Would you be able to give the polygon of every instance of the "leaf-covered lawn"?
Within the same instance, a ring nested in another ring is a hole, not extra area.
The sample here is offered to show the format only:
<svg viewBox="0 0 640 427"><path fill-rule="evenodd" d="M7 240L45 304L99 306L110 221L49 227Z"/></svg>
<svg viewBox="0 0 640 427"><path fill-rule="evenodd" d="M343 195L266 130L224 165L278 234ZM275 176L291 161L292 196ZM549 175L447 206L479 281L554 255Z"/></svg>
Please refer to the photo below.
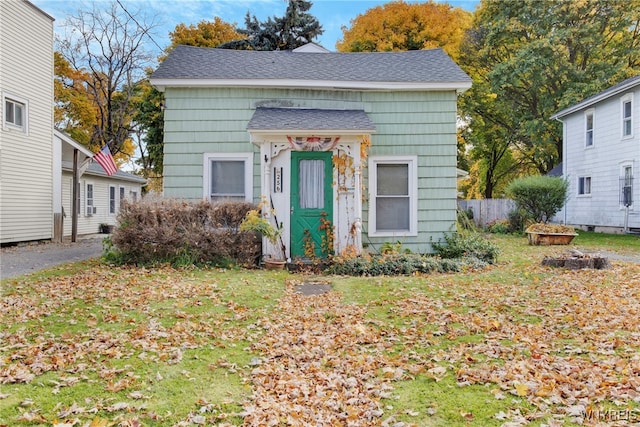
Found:
<svg viewBox="0 0 640 427"><path fill-rule="evenodd" d="M467 426L572 425L601 422L622 425L640 421L640 264L614 261L609 270L571 271L540 266L543 256L564 251L566 247L530 247L522 237L494 237L504 250L498 265L485 270L443 275L363 278L313 277L330 282L334 290L319 296L298 295L293 286L312 278L280 272L237 270L193 270L117 268L91 263L81 265L85 271L53 271L49 274L3 281L0 309L0 425L155 426L222 425Z"/></svg>

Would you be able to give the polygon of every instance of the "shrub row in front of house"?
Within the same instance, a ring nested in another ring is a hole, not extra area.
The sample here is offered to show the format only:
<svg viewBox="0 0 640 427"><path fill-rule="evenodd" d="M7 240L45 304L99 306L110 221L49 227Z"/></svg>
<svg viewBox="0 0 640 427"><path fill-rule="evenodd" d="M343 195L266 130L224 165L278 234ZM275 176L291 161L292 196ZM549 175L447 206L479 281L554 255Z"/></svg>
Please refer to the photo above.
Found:
<svg viewBox="0 0 640 427"><path fill-rule="evenodd" d="M149 199L134 203L123 202L118 217L118 223L105 250L105 258L112 262L145 265L167 263L178 266L195 265L224 265L235 264L254 266L259 260L261 252L261 238L254 233L240 231L239 226L249 210L256 209L254 204L243 202L224 202L215 204L205 201L191 203L172 199Z"/></svg>

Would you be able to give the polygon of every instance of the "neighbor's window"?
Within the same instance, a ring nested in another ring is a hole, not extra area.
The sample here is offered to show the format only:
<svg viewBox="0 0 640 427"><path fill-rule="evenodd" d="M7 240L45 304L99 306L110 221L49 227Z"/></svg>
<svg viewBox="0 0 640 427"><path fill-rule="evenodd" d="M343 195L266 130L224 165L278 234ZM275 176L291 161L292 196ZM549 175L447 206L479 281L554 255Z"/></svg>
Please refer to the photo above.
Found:
<svg viewBox="0 0 640 427"><path fill-rule="evenodd" d="M109 186L109 213L111 214L115 214L116 212L116 187L114 186Z"/></svg>
<svg viewBox="0 0 640 427"><path fill-rule="evenodd" d="M85 196L86 204L85 202L86 208L86 216L90 216L94 214L94 203L93 184L87 183L86 186L86 191Z"/></svg>
<svg viewBox="0 0 640 427"><path fill-rule="evenodd" d="M26 101L22 101L9 97L4 97L4 122L5 128L17 128L24 131L26 130L27 118L27 105Z"/></svg>
<svg viewBox="0 0 640 427"><path fill-rule="evenodd" d="M211 201L231 200L246 201L252 201L253 193L252 189L253 167L253 153L206 153L204 156L204 180L203 185L204 193L204 197Z"/></svg>
<svg viewBox="0 0 640 427"><path fill-rule="evenodd" d="M632 100L630 96L628 96L622 100L622 133L623 137L628 137L632 136L633 125L632 120Z"/></svg>
<svg viewBox="0 0 640 427"><path fill-rule="evenodd" d="M627 164L622 166L621 175L621 184L620 201L621 207L631 207L633 204L633 169L632 165Z"/></svg>
<svg viewBox="0 0 640 427"><path fill-rule="evenodd" d="M594 140L594 112L592 110L585 112L585 146L588 147L593 146Z"/></svg>
<svg viewBox="0 0 640 427"><path fill-rule="evenodd" d="M125 187L121 187L123 186L119 187L119 194L118 203L118 207L122 205L122 203L125 199Z"/></svg>
<svg viewBox="0 0 640 427"><path fill-rule="evenodd" d="M370 234L381 236L406 235L417 235L417 157L404 157L386 156L370 158L370 191L371 195L370 214Z"/></svg>
<svg viewBox="0 0 640 427"><path fill-rule="evenodd" d="M578 195L590 195L591 193L591 177L579 177L578 180Z"/></svg>

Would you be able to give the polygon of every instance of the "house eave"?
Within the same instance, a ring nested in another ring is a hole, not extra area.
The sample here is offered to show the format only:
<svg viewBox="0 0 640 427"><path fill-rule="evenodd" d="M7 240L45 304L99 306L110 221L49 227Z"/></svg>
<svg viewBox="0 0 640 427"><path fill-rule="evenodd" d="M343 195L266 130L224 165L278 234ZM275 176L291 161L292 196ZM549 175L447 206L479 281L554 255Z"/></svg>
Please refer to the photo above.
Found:
<svg viewBox="0 0 640 427"><path fill-rule="evenodd" d="M246 88L281 88L338 90L353 91L455 91L459 93L466 91L472 86L472 81L430 82L389 82L367 81L307 80L273 79L240 80L234 79L151 79L150 83L158 90L164 92L167 87L177 87L182 88L186 87L199 88L229 87Z"/></svg>
<svg viewBox="0 0 640 427"><path fill-rule="evenodd" d="M562 121L563 118L576 112L589 108L598 103L611 97L619 95L622 93L634 88L640 84L639 79L630 79L630 81L626 84L621 85L612 90L606 90L572 106L564 109L551 116L550 119Z"/></svg>

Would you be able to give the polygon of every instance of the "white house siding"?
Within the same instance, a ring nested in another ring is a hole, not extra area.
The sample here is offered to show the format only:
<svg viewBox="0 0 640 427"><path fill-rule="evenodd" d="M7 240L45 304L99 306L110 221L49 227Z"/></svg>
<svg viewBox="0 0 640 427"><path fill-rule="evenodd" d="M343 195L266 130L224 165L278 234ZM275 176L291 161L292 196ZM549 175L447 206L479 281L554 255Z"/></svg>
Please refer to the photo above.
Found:
<svg viewBox="0 0 640 427"><path fill-rule="evenodd" d="M98 233L101 224L115 225L120 206L119 194L120 188L124 188L126 201L134 201L133 191L137 194L137 200L141 199L141 187L140 183L109 177L84 173L80 178L80 212L78 216L78 234L82 235ZM65 171L62 178L62 203L66 218L64 218L64 236L71 236L72 188L73 177L71 172ZM87 184L93 184L93 205L96 209L96 213L87 215ZM109 187L113 185L116 189L116 198L115 213L110 213Z"/></svg>
<svg viewBox="0 0 640 427"><path fill-rule="evenodd" d="M564 118L565 155L563 163L564 175L569 181L568 199L564 211L564 220L568 224L584 227L610 228L621 229L625 226L625 210L620 203L620 181L622 165L628 163L632 164L634 177L633 194L634 205L629 212L628 225L633 228L640 226L640 87L635 89L606 99L588 108L576 112ZM628 94L633 94L632 110L633 124L632 138L622 138L622 128L621 99ZM592 147L585 147L585 110L594 112L594 141ZM583 196L578 195L578 179L582 176L591 176L591 195Z"/></svg>
<svg viewBox="0 0 640 427"><path fill-rule="evenodd" d="M417 236L370 237L364 241L377 245L387 241L401 240L406 248L420 252L430 251L430 242L441 240L444 234L454 230L456 205L456 92L372 92L289 89L194 88L166 88L165 96L164 196L196 200L203 199L203 153L240 152L259 152L250 142L247 125L257 106L339 109L363 109L375 124L377 130L371 137L372 147L368 155L418 155L419 220ZM260 198L260 156L254 153L254 202ZM367 207L365 202L363 216L365 234L368 230L367 219ZM365 184L367 172L365 168L364 174Z"/></svg>
<svg viewBox="0 0 640 427"><path fill-rule="evenodd" d="M3 100L0 104L0 117L4 117L4 97L14 97L27 102L27 132L5 126L0 129L0 243L4 243L51 238L53 225L52 212L52 150L53 128L53 19L23 0L2 0L0 4L0 91Z"/></svg>

